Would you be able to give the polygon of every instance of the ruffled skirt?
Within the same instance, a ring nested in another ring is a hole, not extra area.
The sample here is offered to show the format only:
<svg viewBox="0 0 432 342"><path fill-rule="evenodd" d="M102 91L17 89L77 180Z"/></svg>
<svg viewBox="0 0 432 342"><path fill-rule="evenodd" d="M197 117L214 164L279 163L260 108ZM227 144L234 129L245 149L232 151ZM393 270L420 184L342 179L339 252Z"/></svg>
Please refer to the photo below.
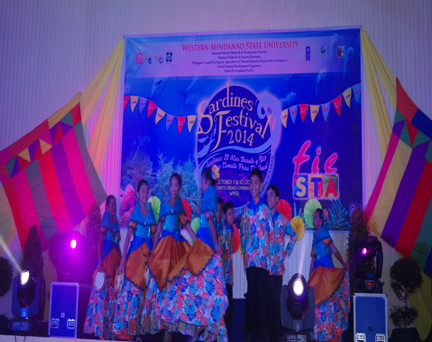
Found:
<svg viewBox="0 0 432 342"><path fill-rule="evenodd" d="M173 270L169 276L169 283L165 290L160 294L160 298L158 314L165 327L172 332L179 332L185 335L198 336L198 340L202 341L227 340L227 332L224 320L224 315L228 305L221 259L219 254L213 252L211 248L199 239L197 239L191 249Z"/></svg>
<svg viewBox="0 0 432 342"><path fill-rule="evenodd" d="M331 268L318 266L312 273L307 284L315 288L315 305L314 328L313 334L316 341L327 341L333 339L341 340L343 331L347 329L349 325L350 295L348 272L338 268Z"/></svg>

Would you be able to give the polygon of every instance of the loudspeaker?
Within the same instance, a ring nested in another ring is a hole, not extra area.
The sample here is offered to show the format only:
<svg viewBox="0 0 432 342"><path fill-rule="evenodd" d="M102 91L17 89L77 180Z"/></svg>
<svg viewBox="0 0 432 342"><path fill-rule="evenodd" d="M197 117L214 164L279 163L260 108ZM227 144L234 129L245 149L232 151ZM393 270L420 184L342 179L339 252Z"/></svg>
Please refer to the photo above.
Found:
<svg viewBox="0 0 432 342"><path fill-rule="evenodd" d="M48 327L48 336L65 337L84 337L83 328L91 287L89 286L77 283L61 282L52 282L50 286L50 305Z"/></svg>
<svg viewBox="0 0 432 342"><path fill-rule="evenodd" d="M354 312L353 316L354 324L354 342L364 342L368 341L381 342L388 342L387 302L387 298L385 294L362 293L354 293L353 300L354 303L353 308Z"/></svg>

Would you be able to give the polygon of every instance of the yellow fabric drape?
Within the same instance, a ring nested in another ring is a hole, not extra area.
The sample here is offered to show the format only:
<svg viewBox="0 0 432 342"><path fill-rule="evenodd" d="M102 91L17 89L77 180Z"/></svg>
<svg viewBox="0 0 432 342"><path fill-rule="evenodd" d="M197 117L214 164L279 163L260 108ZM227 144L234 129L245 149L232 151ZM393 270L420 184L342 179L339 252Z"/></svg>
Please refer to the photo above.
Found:
<svg viewBox="0 0 432 342"><path fill-rule="evenodd" d="M88 146L88 152L99 175L101 172L107 151L107 145L113 123L115 112L117 96L119 92L124 49L124 40L121 40L105 63L84 91L82 95L81 108L83 124L86 125L91 115L97 115L97 119L96 124L92 132L89 132L90 138ZM102 96L102 106L99 113L94 113L95 106Z"/></svg>
<svg viewBox="0 0 432 342"><path fill-rule="evenodd" d="M384 98L381 87L382 84L392 105L394 110L396 110L396 79L373 45L365 30L361 28L361 36L362 52L367 85L378 138L379 142L382 160L384 158L389 142L392 129L391 123L387 111Z"/></svg>

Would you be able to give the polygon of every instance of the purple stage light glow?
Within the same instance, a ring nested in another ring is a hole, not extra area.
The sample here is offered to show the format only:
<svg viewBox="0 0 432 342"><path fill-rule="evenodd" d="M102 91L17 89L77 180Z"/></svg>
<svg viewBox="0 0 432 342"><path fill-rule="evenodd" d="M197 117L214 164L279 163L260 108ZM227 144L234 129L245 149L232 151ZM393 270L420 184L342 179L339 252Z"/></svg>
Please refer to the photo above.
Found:
<svg viewBox="0 0 432 342"><path fill-rule="evenodd" d="M70 246L72 249L75 249L77 245L77 243L76 239L73 239L72 241L71 239Z"/></svg>
<svg viewBox="0 0 432 342"><path fill-rule="evenodd" d="M361 252L362 256L365 256L367 254L367 250L364 246L364 248L362 248Z"/></svg>

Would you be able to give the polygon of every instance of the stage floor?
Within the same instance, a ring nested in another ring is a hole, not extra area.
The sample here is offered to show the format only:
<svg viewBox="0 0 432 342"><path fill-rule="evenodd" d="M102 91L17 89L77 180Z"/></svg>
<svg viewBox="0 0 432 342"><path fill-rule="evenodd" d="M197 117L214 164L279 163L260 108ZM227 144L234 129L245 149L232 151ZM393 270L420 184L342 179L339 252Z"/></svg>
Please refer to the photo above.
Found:
<svg viewBox="0 0 432 342"><path fill-rule="evenodd" d="M76 338L54 337L27 336L17 335L0 335L0 342L78 342L100 342L100 339ZM145 342L158 342L163 340L163 333L156 335L148 335L142 336L140 341ZM189 338L180 334L173 334L172 342L186 342Z"/></svg>
<svg viewBox="0 0 432 342"><path fill-rule="evenodd" d="M0 341L3 342L75 342L78 340L75 338L71 338L49 337L42 337L30 336L8 335L0 335ZM88 339L79 339L80 342L93 342L98 341L100 342L100 340Z"/></svg>

